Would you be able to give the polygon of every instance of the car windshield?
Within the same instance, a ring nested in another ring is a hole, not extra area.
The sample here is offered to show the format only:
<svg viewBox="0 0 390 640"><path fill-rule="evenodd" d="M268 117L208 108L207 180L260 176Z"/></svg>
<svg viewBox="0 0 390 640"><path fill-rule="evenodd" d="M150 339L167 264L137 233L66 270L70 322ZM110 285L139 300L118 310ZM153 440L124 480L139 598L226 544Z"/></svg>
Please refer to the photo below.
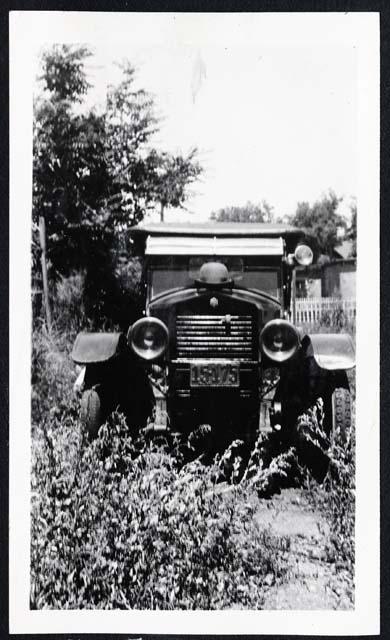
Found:
<svg viewBox="0 0 390 640"><path fill-rule="evenodd" d="M275 259L269 259L261 257L261 266L258 257L252 257L244 258L232 256L220 256L216 257L206 256L189 257L181 256L163 257L153 258L148 270L148 282L150 289L150 297L153 298L162 293L173 289L195 285L194 281L198 279L200 267L206 262L215 261L221 262L226 265L230 276L234 282L235 286L257 290L279 299L281 294L280 271L280 265L275 263Z"/></svg>

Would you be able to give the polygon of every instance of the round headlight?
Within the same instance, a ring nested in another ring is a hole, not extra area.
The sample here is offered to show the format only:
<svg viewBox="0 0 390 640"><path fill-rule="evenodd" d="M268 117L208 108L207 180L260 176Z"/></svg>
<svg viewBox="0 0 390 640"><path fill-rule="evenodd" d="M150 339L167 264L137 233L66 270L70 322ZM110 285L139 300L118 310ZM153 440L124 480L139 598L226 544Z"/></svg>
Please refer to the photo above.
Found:
<svg viewBox="0 0 390 640"><path fill-rule="evenodd" d="M311 248L307 245L301 244L296 247L294 254L295 259L299 265L305 266L309 266L313 261L313 252Z"/></svg>
<svg viewBox="0 0 390 640"><path fill-rule="evenodd" d="M134 323L130 329L128 335L128 342L135 353L140 357L146 360L150 361L158 359L165 351L168 345L168 330L165 324L159 319L151 317L147 317L139 320Z"/></svg>
<svg viewBox="0 0 390 640"><path fill-rule="evenodd" d="M280 319L275 319L267 323L264 327L260 336L263 352L272 360L280 363L285 361L292 357L298 348L300 340L298 332L292 324L286 320Z"/></svg>

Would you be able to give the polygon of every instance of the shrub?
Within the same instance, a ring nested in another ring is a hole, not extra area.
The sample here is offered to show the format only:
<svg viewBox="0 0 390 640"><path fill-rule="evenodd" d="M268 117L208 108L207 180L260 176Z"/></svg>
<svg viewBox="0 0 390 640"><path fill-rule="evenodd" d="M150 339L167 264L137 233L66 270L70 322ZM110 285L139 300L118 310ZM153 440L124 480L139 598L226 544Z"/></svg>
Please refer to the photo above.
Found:
<svg viewBox="0 0 390 640"><path fill-rule="evenodd" d="M353 427L342 433L338 430L333 436L329 453L330 465L323 489L326 493L323 502L325 510L330 517L331 526L330 537L327 552L329 560L335 562L353 572L355 556L355 431Z"/></svg>
<svg viewBox="0 0 390 640"><path fill-rule="evenodd" d="M76 409L76 399L73 393L73 384L75 380L76 372L69 355L72 343L67 335L62 335L54 330L50 333L43 327L32 332L31 391L32 415L32 426L40 424L52 416L71 413L75 415Z"/></svg>
<svg viewBox="0 0 390 640"><path fill-rule="evenodd" d="M355 333L355 321L347 316L345 312L343 307L341 303L331 310L325 311L322 314L320 322L320 326L329 330L330 328L332 332L338 333L347 331L354 335Z"/></svg>
<svg viewBox="0 0 390 640"><path fill-rule="evenodd" d="M299 486L301 482L302 472L297 460L297 453L295 447L291 446L286 448L275 433L267 434L260 433L260 434L251 453L243 478L243 482L255 488L258 496L262 498L267 497L279 492L281 488L288 487Z"/></svg>
<svg viewBox="0 0 390 640"><path fill-rule="evenodd" d="M354 569L355 547L355 437L354 419L348 429L338 429L331 436L326 449L326 455L328 462L327 473L322 484L311 483L311 496L314 503L322 509L330 526L329 538L326 549L328 560L348 570L352 574ZM311 431L314 436L314 441L319 449L324 449L323 428L323 411L314 410L310 413Z"/></svg>
<svg viewBox="0 0 390 640"><path fill-rule="evenodd" d="M83 272L75 272L67 277L61 276L55 287L55 294L53 298L53 317L57 330L68 333L76 333L87 324L84 302L84 297L85 275Z"/></svg>
<svg viewBox="0 0 390 640"><path fill-rule="evenodd" d="M32 540L31 549L31 608L219 609L232 606L258 608L262 605L264 579L270 572L277 578L283 574L283 564L268 533L259 530L242 487L232 487L228 493L216 491L213 479L216 471L195 461L179 470L173 458L164 447L131 440L123 417L116 414L100 430L98 438L88 446L83 441L78 424L71 418L54 418L42 435L40 446L35 448L33 462Z"/></svg>

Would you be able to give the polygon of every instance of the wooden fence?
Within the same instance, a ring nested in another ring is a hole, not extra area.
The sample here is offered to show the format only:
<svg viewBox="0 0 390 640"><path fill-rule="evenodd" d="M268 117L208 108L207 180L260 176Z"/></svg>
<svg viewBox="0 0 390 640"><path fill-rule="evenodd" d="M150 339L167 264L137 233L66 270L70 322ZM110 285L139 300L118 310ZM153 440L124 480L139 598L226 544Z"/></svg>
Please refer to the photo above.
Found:
<svg viewBox="0 0 390 640"><path fill-rule="evenodd" d="M311 324L322 321L326 318L331 321L333 316L338 313L351 321L356 318L356 299L327 298L298 298L296 301L296 324Z"/></svg>

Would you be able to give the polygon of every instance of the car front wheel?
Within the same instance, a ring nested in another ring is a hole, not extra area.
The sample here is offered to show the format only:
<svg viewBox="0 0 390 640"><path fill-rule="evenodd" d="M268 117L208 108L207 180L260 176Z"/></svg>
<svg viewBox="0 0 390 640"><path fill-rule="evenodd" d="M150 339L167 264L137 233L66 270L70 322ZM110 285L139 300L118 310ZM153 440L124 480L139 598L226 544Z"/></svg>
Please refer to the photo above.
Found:
<svg viewBox="0 0 390 640"><path fill-rule="evenodd" d="M89 389L83 392L81 400L81 410L80 415L82 423L90 439L95 438L102 423L101 418L102 414L100 397L98 393L95 389Z"/></svg>

